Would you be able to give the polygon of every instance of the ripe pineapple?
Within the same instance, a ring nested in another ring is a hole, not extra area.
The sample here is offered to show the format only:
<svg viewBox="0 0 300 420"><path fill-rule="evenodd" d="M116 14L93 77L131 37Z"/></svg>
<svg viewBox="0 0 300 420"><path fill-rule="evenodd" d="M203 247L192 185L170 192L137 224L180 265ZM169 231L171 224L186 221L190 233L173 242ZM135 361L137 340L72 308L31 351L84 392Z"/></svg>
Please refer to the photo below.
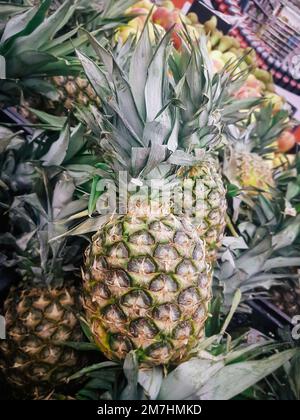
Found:
<svg viewBox="0 0 300 420"><path fill-rule="evenodd" d="M14 237L14 251L12 255L6 252L6 262L10 267L14 266L21 279L20 283L12 288L4 304L4 313L6 321L7 339L0 342L0 361L2 370L6 379L20 395L41 397L56 386L65 384L68 378L82 363L82 357L73 349L61 345L65 341L82 341L83 337L77 314L81 307L81 295L70 275L70 280L64 280L66 276L66 270L73 270L74 247L66 246L64 241L49 245L49 240L58 234L57 228L54 222L59 220L59 215L62 209L71 198L74 190L72 180L62 177L57 183L53 193L51 209L45 210L43 203L35 193L16 197L10 208L10 220L13 227L9 236L11 245Z"/></svg>
<svg viewBox="0 0 300 420"><path fill-rule="evenodd" d="M232 140L230 144L229 153L230 158L224 162L224 173L232 183L237 183L244 191L244 193L250 196L257 196L259 190L266 195L270 195L270 190L275 187L273 164L270 155L273 150L273 143L286 128L288 121L288 113L285 111L281 111L274 115L271 104L267 107L259 110L254 113L254 122L248 126L243 128L231 127Z"/></svg>
<svg viewBox="0 0 300 420"><path fill-rule="evenodd" d="M272 161L265 159L256 153L242 152L243 151L234 153L234 158L236 163L237 177L238 183L251 195L257 195L257 190L261 190L265 192L269 191L270 187L274 187L275 183L273 177L273 172Z"/></svg>
<svg viewBox="0 0 300 420"><path fill-rule="evenodd" d="M22 100L21 105L16 107L19 113L26 119L32 122L36 122L37 120L36 116L27 108L33 108L39 110L43 109L46 112L60 116L66 115L66 111L72 110L75 104L80 106L95 105L99 106L99 101L94 90L86 78L79 76L55 76L47 80L54 88L57 94L57 100L52 100L36 95L27 97L26 100Z"/></svg>
<svg viewBox="0 0 300 420"><path fill-rule="evenodd" d="M86 316L95 341L109 359L124 359L129 350L136 349L141 362L151 365L178 363L187 358L204 334L204 324L208 314L208 307L211 297L211 266L206 256L205 247L192 225L184 215L177 215L171 210L172 206L161 205L159 196L149 203L147 194L139 196L130 193L126 214L112 216L92 239L92 243L87 250L83 272ZM168 184L171 180L166 174L175 175L178 160L183 156L173 147L177 137L176 127L179 123L177 111L170 98L172 93L168 74L168 54L169 48L168 35L161 41L154 54L147 29L145 29L132 55L128 71L119 67L111 55L92 39L93 44L104 64L104 70L96 67L94 63L83 54L78 54L87 75L99 94L105 113L97 118L91 128L98 134L95 124L103 128L106 134L100 145L109 157L114 174L109 171L110 177L118 178L118 171L129 171L129 185L140 185L142 189L154 180ZM136 82L136 66L139 62L139 83ZM185 160L192 163L194 159L186 153Z"/></svg>
<svg viewBox="0 0 300 420"><path fill-rule="evenodd" d="M188 204L185 210L188 215L192 217L193 222L200 236L206 243L208 255L213 263L216 259L216 253L221 244L226 224L225 219L227 207L226 192L222 178L218 156L215 154L222 141L222 134L225 122L222 118L225 94L229 80L223 75L213 75L205 41L203 37L199 44L190 46L191 51L180 54L174 52L171 62L173 76L177 85L177 93L182 105L180 110L182 123L179 132L179 146L185 150L192 152L199 158L199 163L191 168L181 168L178 173L184 187L192 191L192 202Z"/></svg>
<svg viewBox="0 0 300 420"><path fill-rule="evenodd" d="M35 123L36 119L28 108L34 108L59 115L65 115L66 110L72 109L75 104L82 105L92 104L99 105L98 101L92 87L81 74L81 68L74 54L75 48L85 44L87 40L86 34L76 34L77 21L70 30L67 26L72 20L81 16L86 16L83 25L98 13L100 18L94 19L97 23L97 30L102 29L101 33L112 30L123 19L122 12L134 1L125 0L117 7L112 0L100 4L82 1L77 3L70 0L65 1L35 2L35 15L32 11L32 18L27 25L28 11L23 12L23 21L27 24L25 36L21 25L19 32L11 34L10 26L14 26L16 17L10 19L3 30L0 45L1 52L6 62L6 79L2 79L0 85L0 106L17 106L17 110L25 117ZM17 18L21 21L22 13L18 14Z"/></svg>
<svg viewBox="0 0 300 420"><path fill-rule="evenodd" d="M220 248L225 229L226 223L225 218L227 209L226 190L223 183L222 177L219 171L219 163L211 157L210 158L191 168L181 168L177 174L182 178L185 191L190 190L191 203L186 202L185 213L191 217L199 235L206 243L207 253L213 263L216 256L216 251Z"/></svg>

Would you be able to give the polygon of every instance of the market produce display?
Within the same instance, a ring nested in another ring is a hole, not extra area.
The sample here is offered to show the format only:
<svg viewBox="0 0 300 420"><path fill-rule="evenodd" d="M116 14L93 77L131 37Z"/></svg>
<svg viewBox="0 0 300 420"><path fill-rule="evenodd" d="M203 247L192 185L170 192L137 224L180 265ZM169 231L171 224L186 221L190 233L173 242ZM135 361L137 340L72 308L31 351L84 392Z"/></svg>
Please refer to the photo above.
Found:
<svg viewBox="0 0 300 420"><path fill-rule="evenodd" d="M300 315L300 173L297 122L284 98L277 94L272 75L260 66L255 53L233 36L222 32L216 15L205 21L195 13L178 10L171 1L129 0L91 1L49 0L0 2L0 399L19 400L159 400L300 399L298 373L300 365L299 336L294 332ZM282 323L272 324L273 316L262 315L262 306L276 312Z"/></svg>

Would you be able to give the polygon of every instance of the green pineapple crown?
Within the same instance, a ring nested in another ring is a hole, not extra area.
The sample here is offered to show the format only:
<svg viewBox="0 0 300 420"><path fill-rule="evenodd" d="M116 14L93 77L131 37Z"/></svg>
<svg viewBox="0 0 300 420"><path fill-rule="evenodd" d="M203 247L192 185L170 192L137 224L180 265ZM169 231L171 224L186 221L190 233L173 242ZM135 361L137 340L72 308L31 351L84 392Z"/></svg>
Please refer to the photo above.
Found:
<svg viewBox="0 0 300 420"><path fill-rule="evenodd" d="M270 103L268 106L260 108L252 113L249 118L241 123L234 126L231 126L229 130L233 148L237 151L252 152L264 156L274 151L273 144L288 127L289 123L289 112L284 110L274 113L274 108Z"/></svg>
<svg viewBox="0 0 300 420"><path fill-rule="evenodd" d="M151 44L146 24L141 37L132 52L130 51L131 39L125 47L131 59L124 60L123 48L116 58L102 47L91 35L91 43L100 59L102 66L98 66L82 53L77 52L87 76L101 100L104 110L104 117L94 108L92 108L92 117L85 111L81 110L81 114L90 127L98 136L105 132L101 145L114 161L114 170L128 169L132 178L153 176L153 169L158 167L163 163L188 166L194 164L200 156L192 157L190 153L196 148L214 150L220 143L225 122L241 106L240 102L234 110L232 104L228 106L226 89L233 79L230 72L220 75L213 75L204 37L195 45L189 38L183 54L179 56L170 45L168 32L160 41L156 49ZM226 102L226 111L223 109Z"/></svg>
<svg viewBox="0 0 300 420"><path fill-rule="evenodd" d="M170 82L168 58L171 52L170 33L164 36L156 47L152 46L149 37L148 29L146 24L142 34L130 57L122 69L112 54L106 50L90 35L90 41L100 59L102 66L98 67L94 62L81 52L77 52L79 58L89 80L99 97L103 107L103 114L93 107L89 110L80 110L82 116L97 137L101 137L100 146L105 153L112 170L107 176L117 181L117 175L122 171L128 172L129 176L128 182L140 186L148 185L155 180L164 185L168 185L174 178L177 166L183 164L190 165L195 163L196 159L178 148L178 133L180 124L178 108L174 90Z"/></svg>
<svg viewBox="0 0 300 420"><path fill-rule="evenodd" d="M79 25L86 25L90 18L94 16L96 28L94 34L100 34L107 30L113 30L122 20L121 12L133 4L133 0L122 0L117 6L113 0L94 3L82 1L76 1L70 0L55 2L51 0L42 0L39 5L29 6L7 5L3 12L4 18L0 22L0 101L8 105L16 103L23 92L36 93L40 94L51 100L59 101L59 93L53 85L42 77L61 76L77 76L82 70L80 63L74 55L74 50L87 42L87 35L83 33L78 34ZM69 29L68 25L74 17L80 15L87 15L83 22L78 22ZM1 13L4 6L1 4Z"/></svg>
<svg viewBox="0 0 300 420"><path fill-rule="evenodd" d="M232 94L244 81L245 72L236 72L243 58L234 63L230 62L221 73L214 73L211 60L208 53L205 36L201 36L200 41L195 42L186 34L187 40L184 44L181 52L174 51L170 58L170 64L176 87L175 88L176 94L182 105L180 109L182 123L179 134L181 147L187 150L204 149L214 151L222 145L228 124L233 124L240 120L246 118L251 109L259 103L256 99L234 100ZM248 110L247 114L240 110Z"/></svg>
<svg viewBox="0 0 300 420"><path fill-rule="evenodd" d="M42 191L16 196L10 206L9 213L11 231L2 236L1 243L11 249L12 253L5 252L4 265L15 268L22 278L22 282L45 286L61 286L67 271L74 270L73 259L78 249L73 246L66 246L66 239L51 241L52 238L56 237L65 231L65 225L62 221L67 207L72 201L75 186L72 178L64 172L59 177L52 191L46 173L43 169L36 169L37 173L43 180L44 184Z"/></svg>

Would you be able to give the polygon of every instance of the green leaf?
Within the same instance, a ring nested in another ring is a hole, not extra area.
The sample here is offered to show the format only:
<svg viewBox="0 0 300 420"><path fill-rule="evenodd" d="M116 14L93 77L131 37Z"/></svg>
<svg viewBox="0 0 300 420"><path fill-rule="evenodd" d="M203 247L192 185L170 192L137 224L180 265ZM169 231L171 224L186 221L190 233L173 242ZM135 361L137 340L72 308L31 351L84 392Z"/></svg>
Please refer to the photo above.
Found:
<svg viewBox="0 0 300 420"><path fill-rule="evenodd" d="M148 74L145 89L146 117L146 121L153 121L163 107L163 100L164 74L164 70L166 66L166 49L169 42L170 35L171 34L167 33L162 40L158 46L153 56L148 69Z"/></svg>
<svg viewBox="0 0 300 420"><path fill-rule="evenodd" d="M43 66L49 66L49 63L56 63L58 62L56 58L46 53L33 50L29 49L29 50L24 52L20 55L15 55L11 57L7 57L7 77L12 78L23 78L26 76L32 77L37 74L43 74Z"/></svg>
<svg viewBox="0 0 300 420"><path fill-rule="evenodd" d="M60 134L59 138L51 145L49 150L41 159L44 163L45 166L57 166L61 165L65 158L70 139L70 128L68 123L66 123L63 129Z"/></svg>
<svg viewBox="0 0 300 420"><path fill-rule="evenodd" d="M14 56L19 55L29 50L34 46L36 50L42 50L43 47L47 47L47 44L55 35L68 21L72 15L76 7L77 6L72 5L72 0L67 0L51 15L46 19L29 35L18 38L11 47L8 52L8 56Z"/></svg>
<svg viewBox="0 0 300 420"><path fill-rule="evenodd" d="M2 44L10 38L17 34L18 34L24 30L29 22L35 14L37 10L37 7L33 7L35 8L31 8L24 13L13 16L8 22L2 35L0 43ZM1 9L1 4L0 7Z"/></svg>
<svg viewBox="0 0 300 420"><path fill-rule="evenodd" d="M60 97L58 91L55 86L51 83L47 81L40 78L28 78L23 80L23 86L31 92L35 92L53 101L58 101Z"/></svg>
<svg viewBox="0 0 300 420"><path fill-rule="evenodd" d="M42 121L55 129L57 129L62 130L66 123L67 119L66 117L58 117L33 108L27 108Z"/></svg>
<svg viewBox="0 0 300 420"><path fill-rule="evenodd" d="M235 312L241 301L242 295L240 289L237 289L235 293L230 311L224 323L221 331L220 334L224 335L230 323Z"/></svg>
<svg viewBox="0 0 300 420"><path fill-rule="evenodd" d="M0 55L0 79L6 79L6 61L4 56Z"/></svg>
<svg viewBox="0 0 300 420"><path fill-rule="evenodd" d="M88 57L84 54L79 51L76 51L78 57L81 63L86 75L88 79L98 96L102 99L105 94L110 91L108 82L106 77L97 65Z"/></svg>
<svg viewBox="0 0 300 420"><path fill-rule="evenodd" d="M84 135L85 133L85 128L82 124L78 124L72 131L70 136L70 140L66 155L64 161L64 162L68 162L69 161L75 156L79 153L79 151L83 149L87 142L87 140Z"/></svg>
<svg viewBox="0 0 300 420"><path fill-rule="evenodd" d="M67 342L57 343L57 342L54 344L60 344L60 345L72 348L78 351L99 351L99 349L96 345L92 343L82 342Z"/></svg>
<svg viewBox="0 0 300 420"><path fill-rule="evenodd" d="M104 369L108 367L118 366L118 364L114 362L108 361L104 362L103 362L95 364L92 365L84 368L79 371L71 376L69 379L70 380L74 380L82 377L91 372L96 371L100 369Z"/></svg>
<svg viewBox="0 0 300 420"><path fill-rule="evenodd" d="M234 184L227 184L227 195L231 198L233 198L239 195L241 191L239 187Z"/></svg>
<svg viewBox="0 0 300 420"><path fill-rule="evenodd" d="M196 358L186 362L182 363L163 380L161 388L158 397L159 400L178 400L199 399L195 394L201 390L204 384L206 384L216 373L224 368L224 362L222 361L217 362L210 360Z"/></svg>
<svg viewBox="0 0 300 420"><path fill-rule="evenodd" d="M142 386L146 394L150 399L151 400L156 400L160 390L163 379L163 371L162 367L152 367L152 369L139 370L138 379L139 384Z"/></svg>
<svg viewBox="0 0 300 420"><path fill-rule="evenodd" d="M129 353L128 353L125 359L123 368L125 376L127 380L127 385L123 391L121 395L121 400L138 400L138 371L139 369L136 354L133 350Z"/></svg>
<svg viewBox="0 0 300 420"><path fill-rule="evenodd" d="M152 48L151 43L149 37L149 31L147 23L143 29L142 33L135 49L134 50L130 63L129 78L129 83L131 87L133 96L137 107L141 116L145 121L146 115L145 98L142 94L145 90L146 83L147 77L147 72L152 56Z"/></svg>
<svg viewBox="0 0 300 420"><path fill-rule="evenodd" d="M229 400L238 395L278 369L291 359L295 355L297 350L293 349L282 352L262 360L238 363L226 366L221 370L213 375L199 391L195 392L196 399L205 400Z"/></svg>
<svg viewBox="0 0 300 420"><path fill-rule="evenodd" d="M88 214L91 215L92 215L96 208L96 205L98 200L102 193L103 192L98 191L97 189L97 185L100 179L100 177L98 176L94 176L92 181L92 185L89 199L88 208Z"/></svg>

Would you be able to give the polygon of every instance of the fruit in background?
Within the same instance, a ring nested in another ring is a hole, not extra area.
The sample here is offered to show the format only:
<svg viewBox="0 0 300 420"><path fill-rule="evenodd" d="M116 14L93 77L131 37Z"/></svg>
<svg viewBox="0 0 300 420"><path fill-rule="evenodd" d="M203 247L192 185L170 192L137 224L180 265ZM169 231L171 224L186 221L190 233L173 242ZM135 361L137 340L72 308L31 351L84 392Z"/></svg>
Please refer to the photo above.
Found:
<svg viewBox="0 0 300 420"><path fill-rule="evenodd" d="M261 90L263 86L262 82L256 78L253 74L250 74L247 79L246 82L247 86L250 86L248 87L253 88L259 91L261 91Z"/></svg>
<svg viewBox="0 0 300 420"><path fill-rule="evenodd" d="M147 16L139 16L135 18L128 22L128 26L131 28L132 28L138 32L143 30L144 27L147 19Z"/></svg>
<svg viewBox="0 0 300 420"><path fill-rule="evenodd" d="M223 55L220 51L216 50L215 50L210 52L210 57L212 61L213 67L214 72L221 72L223 69L225 65L225 63L223 60Z"/></svg>
<svg viewBox="0 0 300 420"><path fill-rule="evenodd" d="M266 92L265 96L266 100L266 105L271 104L273 105L273 111L274 113L279 112L282 108L284 104L284 99L280 96L275 93L270 92Z"/></svg>
<svg viewBox="0 0 300 420"><path fill-rule="evenodd" d="M215 30L211 35L210 39L212 47L213 48L214 48L218 45L220 41L223 36L223 33L221 31Z"/></svg>
<svg viewBox="0 0 300 420"><path fill-rule="evenodd" d="M182 46L182 39L180 35L180 33L182 30L182 26L181 26L177 24L174 28L172 32L172 36L171 37L173 45L176 50L180 50Z"/></svg>
<svg viewBox="0 0 300 420"><path fill-rule="evenodd" d="M212 33L216 31L217 27L217 22L218 24L217 18L216 16L212 16L209 20L204 23L204 25L206 33Z"/></svg>
<svg viewBox="0 0 300 420"><path fill-rule="evenodd" d="M228 51L223 54L223 61L224 59L225 63L230 62L235 62L237 59L237 55L230 51Z"/></svg>
<svg viewBox="0 0 300 420"><path fill-rule="evenodd" d="M229 36L223 36L220 41L217 48L219 51L224 52L228 51L233 45L233 38Z"/></svg>
<svg viewBox="0 0 300 420"><path fill-rule="evenodd" d="M294 130L293 135L294 133L296 143L300 143L300 125Z"/></svg>
<svg viewBox="0 0 300 420"><path fill-rule="evenodd" d="M237 92L235 92L234 96L238 99L256 98L262 97L263 92L263 85L261 81L257 80L255 76L252 74L250 74L247 79L246 81Z"/></svg>
<svg viewBox="0 0 300 420"><path fill-rule="evenodd" d="M159 25L166 29L170 26L171 20L171 13L169 9L165 7L158 7L152 16L152 20L154 23Z"/></svg>
<svg viewBox="0 0 300 420"><path fill-rule="evenodd" d="M187 17L193 25L199 24L199 20L197 14L193 12L191 12L187 14Z"/></svg>
<svg viewBox="0 0 300 420"><path fill-rule="evenodd" d="M287 130L284 132L283 132L277 142L278 146L278 150L282 153L285 153L292 149L295 145L296 144L296 140L295 136L291 131Z"/></svg>
<svg viewBox="0 0 300 420"><path fill-rule="evenodd" d="M119 28L115 35L115 41L117 42L122 41L123 45L125 43L130 36L135 36L137 35L137 31L133 28L127 25L125 26L123 26L119 27Z"/></svg>
<svg viewBox="0 0 300 420"><path fill-rule="evenodd" d="M173 9L174 11L175 7L174 3L171 0L168 0L164 1L161 5L161 6L166 8L172 11Z"/></svg>
<svg viewBox="0 0 300 420"><path fill-rule="evenodd" d="M258 79L267 84L271 82L272 82L272 74L267 71L260 68L256 68L253 73L257 79Z"/></svg>

